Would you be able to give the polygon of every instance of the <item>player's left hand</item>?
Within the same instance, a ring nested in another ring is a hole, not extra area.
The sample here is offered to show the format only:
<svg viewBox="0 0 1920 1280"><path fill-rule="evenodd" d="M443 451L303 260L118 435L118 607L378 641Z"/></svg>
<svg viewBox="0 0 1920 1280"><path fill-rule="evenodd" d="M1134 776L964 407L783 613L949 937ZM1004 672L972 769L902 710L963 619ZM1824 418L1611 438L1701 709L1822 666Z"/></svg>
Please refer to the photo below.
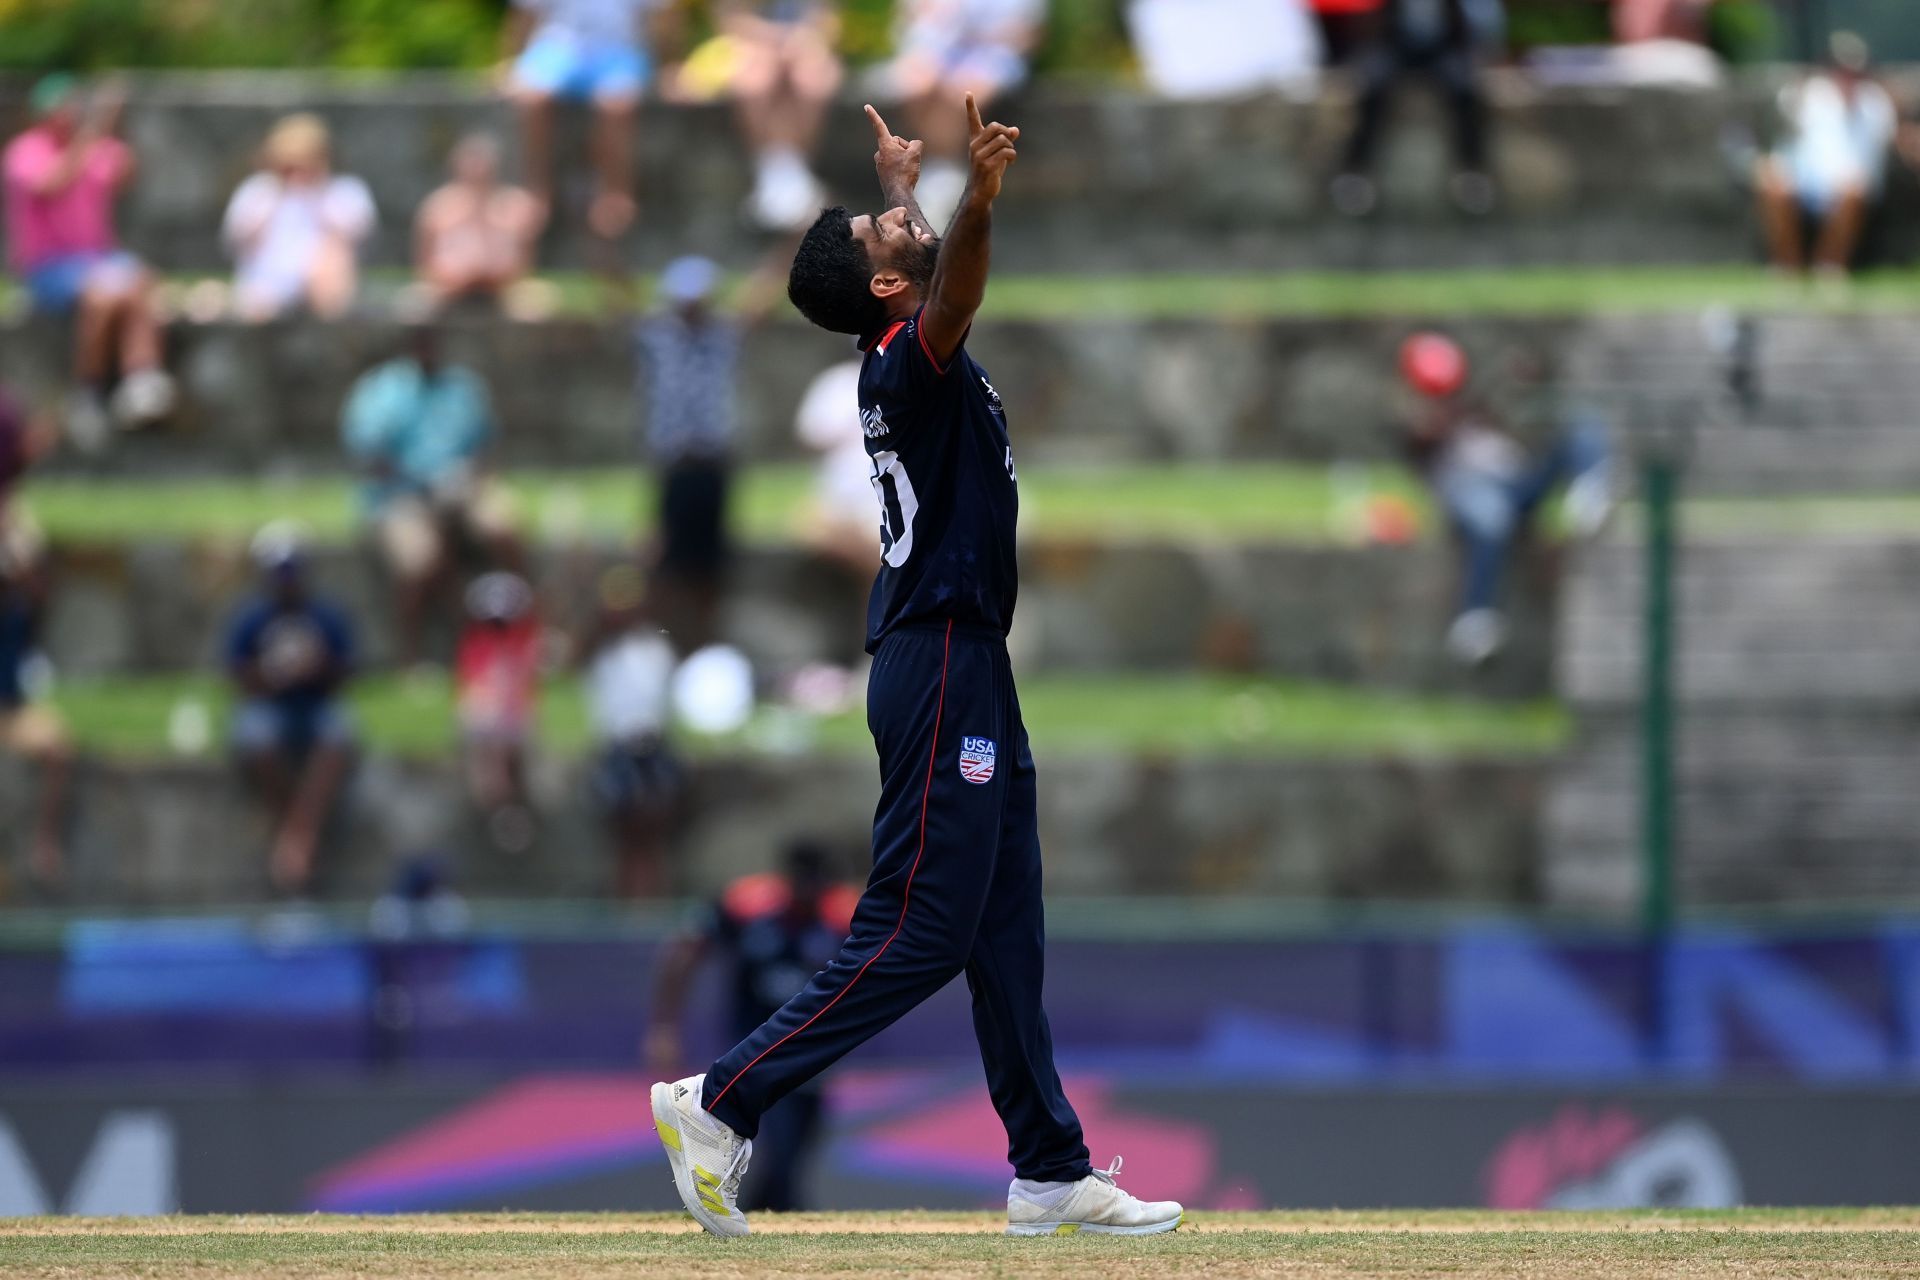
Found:
<svg viewBox="0 0 1920 1280"><path fill-rule="evenodd" d="M965 95L969 134L969 152L971 168L969 195L990 204L999 195L1006 170L1017 158L1016 144L1020 136L1020 129L997 121L989 123L983 121L974 94L970 92Z"/></svg>
<svg viewBox="0 0 1920 1280"><path fill-rule="evenodd" d="M911 190L916 186L920 175L923 143L895 135L874 107L870 104L865 107L865 112L875 132L876 142L875 165L883 190L893 190L896 186Z"/></svg>

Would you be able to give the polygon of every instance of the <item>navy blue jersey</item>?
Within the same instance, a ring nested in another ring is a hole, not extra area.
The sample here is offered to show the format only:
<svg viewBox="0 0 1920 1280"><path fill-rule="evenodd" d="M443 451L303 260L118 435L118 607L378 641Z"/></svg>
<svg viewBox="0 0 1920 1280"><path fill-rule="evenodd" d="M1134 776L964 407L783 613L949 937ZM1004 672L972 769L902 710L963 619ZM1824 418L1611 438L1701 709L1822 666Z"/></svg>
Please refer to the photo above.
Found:
<svg viewBox="0 0 1920 1280"><path fill-rule="evenodd" d="M830 886L806 911L795 911L789 880L775 873L762 873L735 880L711 908L703 928L706 938L733 959L732 1031L737 1036L747 1036L806 985L811 976L831 960L848 935L859 890L847 885Z"/></svg>
<svg viewBox="0 0 1920 1280"><path fill-rule="evenodd" d="M916 316L894 324L866 349L859 382L859 402L872 483L880 504L883 563L870 600L867 651L874 652L888 633L908 623L955 621L1007 633L1018 593L1014 543L1019 498L1007 426L1000 398L963 344L942 367L927 347Z"/></svg>

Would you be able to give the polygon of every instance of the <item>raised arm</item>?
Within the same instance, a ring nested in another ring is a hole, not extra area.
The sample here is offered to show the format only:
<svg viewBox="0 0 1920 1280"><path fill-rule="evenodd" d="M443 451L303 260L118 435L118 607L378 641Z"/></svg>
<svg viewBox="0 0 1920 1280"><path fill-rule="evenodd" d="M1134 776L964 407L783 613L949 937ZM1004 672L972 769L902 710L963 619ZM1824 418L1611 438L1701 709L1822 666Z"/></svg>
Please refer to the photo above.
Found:
<svg viewBox="0 0 1920 1280"><path fill-rule="evenodd" d="M990 268L992 204L999 194L1006 169L1018 157L1014 147L1021 133L1017 127L983 122L971 92L966 97L970 136L970 177L959 207L940 248L931 286L921 321L921 335L935 359L943 363L960 347L983 300Z"/></svg>
<svg viewBox="0 0 1920 1280"><path fill-rule="evenodd" d="M914 226L932 231L917 202L916 190L921 168L923 142L895 135L873 106L869 103L864 109L876 135L875 166L886 208L903 207Z"/></svg>

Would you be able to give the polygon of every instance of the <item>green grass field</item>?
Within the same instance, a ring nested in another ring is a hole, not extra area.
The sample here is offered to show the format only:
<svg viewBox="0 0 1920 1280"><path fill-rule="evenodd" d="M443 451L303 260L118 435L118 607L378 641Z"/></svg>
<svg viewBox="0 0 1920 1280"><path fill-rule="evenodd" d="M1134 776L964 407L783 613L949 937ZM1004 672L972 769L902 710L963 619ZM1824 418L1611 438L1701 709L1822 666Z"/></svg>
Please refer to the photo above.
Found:
<svg viewBox="0 0 1920 1280"><path fill-rule="evenodd" d="M1162 464L1022 467L1022 533L1044 540L1152 541L1328 545L1351 536L1343 518L1355 497L1387 494L1406 499L1429 536L1435 528L1432 513L1417 483L1404 469L1248 463L1225 466ZM338 543L354 537L357 516L351 484L344 478L183 480L37 476L22 490L25 504L57 543L108 544L154 539L240 540L272 519L296 519L320 541ZM1901 536L1920 534L1920 495L1885 495L1691 499L1682 508L1688 531L1711 536L1858 534ZM548 541L581 533L597 539L632 539L650 525L653 490L634 470L513 472L507 478L536 537ZM802 466L761 466L744 471L736 504L739 533L751 543L774 544L792 540L809 499L812 475ZM1629 511L1619 525L1629 531L1636 525Z"/></svg>
<svg viewBox="0 0 1920 1280"><path fill-rule="evenodd" d="M267 1217L0 1220L0 1275L22 1279L140 1276L155 1280L271 1277L300 1280L341 1277L519 1278L839 1276L973 1277L1209 1276L1614 1278L1715 1276L1825 1278L1920 1274L1920 1210L1886 1209L1512 1215L1468 1212L1196 1214L1175 1234L1145 1239L1074 1237L1014 1241L997 1233L1002 1222L987 1214L875 1214L761 1215L750 1238L724 1241L703 1236L684 1218L632 1215L458 1215L385 1218Z"/></svg>
<svg viewBox="0 0 1920 1280"><path fill-rule="evenodd" d="M1264 464L1214 467L1158 465L1022 468L1025 532L1048 537L1206 538L1245 541L1320 542L1331 540L1343 483L1367 492L1393 492L1421 505L1416 483L1400 468L1364 469L1339 479L1328 468ZM36 477L23 491L27 506L57 542L116 542L152 538L241 538L273 518L295 518L322 540L344 541L355 529L356 511L351 484L342 477L291 481ZM637 470L604 468L590 471L517 472L507 477L532 527L549 538L579 528L596 537L632 537L649 523L653 490ZM796 466L763 466L744 471L736 503L740 534L752 542L776 542L791 538L810 497L811 470Z"/></svg>
<svg viewBox="0 0 1920 1280"><path fill-rule="evenodd" d="M1005 274L994 279L989 299L994 316L1004 319L1051 319L1100 314L1147 318L1195 316L1256 317L1345 317L1439 315L1563 314L1690 311L1716 305L1766 311L1903 311L1920 306L1920 272L1910 269L1875 270L1856 277L1845 290L1814 290L1757 266L1565 267L1380 271L1100 274ZM598 279L581 273L553 272L542 276L553 288L559 315L604 316L621 307ZM372 296L391 295L409 280L406 272L386 268L368 272ZM25 305L16 285L0 282L0 307ZM179 292L208 277L187 275L168 281ZM653 279L636 279L636 297L650 297Z"/></svg>
<svg viewBox="0 0 1920 1280"><path fill-rule="evenodd" d="M1563 744L1570 730L1565 709L1549 701L1509 703L1418 696L1271 680L1193 675L1118 675L1079 677L1054 675L1023 679L1021 699L1036 747L1053 754L1110 752L1274 756L1529 754L1550 751ZM230 695L223 681L210 675L121 678L63 682L54 696L84 750L100 756L145 760L169 755L169 720L183 703L198 704L223 725ZM408 758L444 758L456 742L450 691L446 681L377 676L359 681L351 698L368 747L381 753ZM738 737L689 741L694 755L737 750L773 754L804 749L867 757L873 746L860 712L806 719L794 713L767 712ZM581 753L589 744L584 702L575 681L550 681L539 709L542 748L562 755Z"/></svg>

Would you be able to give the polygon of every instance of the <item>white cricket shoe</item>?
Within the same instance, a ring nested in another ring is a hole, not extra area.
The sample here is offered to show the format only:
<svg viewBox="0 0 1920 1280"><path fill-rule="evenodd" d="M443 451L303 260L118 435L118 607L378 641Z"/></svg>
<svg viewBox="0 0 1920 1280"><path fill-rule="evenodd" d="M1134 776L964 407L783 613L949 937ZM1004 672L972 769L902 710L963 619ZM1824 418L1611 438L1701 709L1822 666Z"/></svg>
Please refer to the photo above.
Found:
<svg viewBox="0 0 1920 1280"><path fill-rule="evenodd" d="M746 1236L749 1232L748 1222L735 1203L751 1155L752 1143L706 1112L701 1105L703 1075L696 1075L671 1083L655 1083L651 1090L651 1107L657 1131L668 1156L676 1190L689 1213L709 1233L721 1236Z"/></svg>
<svg viewBox="0 0 1920 1280"><path fill-rule="evenodd" d="M1118 1188L1115 1181L1123 1166L1118 1156L1107 1170L1097 1170L1075 1182L1037 1182L1015 1178L1008 1191L1008 1236L1068 1235L1080 1232L1119 1235L1150 1235L1172 1231L1183 1222L1183 1206L1173 1201L1143 1202Z"/></svg>

